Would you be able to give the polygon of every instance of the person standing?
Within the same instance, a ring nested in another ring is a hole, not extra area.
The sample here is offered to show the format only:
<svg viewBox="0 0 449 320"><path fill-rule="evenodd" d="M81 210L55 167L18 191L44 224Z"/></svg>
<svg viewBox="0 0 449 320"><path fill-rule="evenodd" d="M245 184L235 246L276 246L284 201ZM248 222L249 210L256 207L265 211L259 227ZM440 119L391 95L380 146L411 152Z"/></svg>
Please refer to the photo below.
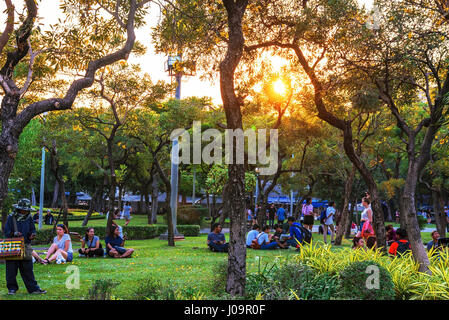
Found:
<svg viewBox="0 0 449 320"><path fill-rule="evenodd" d="M373 217L369 199L365 197L365 198L362 199L362 205L366 208L362 211L360 224L361 236L365 239L365 243L368 237L374 235L374 231L372 227L373 219Z"/></svg>
<svg viewBox="0 0 449 320"><path fill-rule="evenodd" d="M276 215L278 223L278 224L282 226L284 222L285 218L285 210L283 206L284 205L280 205L279 209L277 210Z"/></svg>
<svg viewBox="0 0 449 320"><path fill-rule="evenodd" d="M132 207L131 207L129 202L126 202L123 208L123 216L126 221L125 222L124 226L127 226L129 224L131 217Z"/></svg>
<svg viewBox="0 0 449 320"><path fill-rule="evenodd" d="M19 287L16 279L18 270L19 270L23 281L27 290L30 294L44 294L47 292L39 287L34 277L32 256L31 241L36 237L36 230L31 215L31 202L27 199L21 199L14 207L15 209L13 213L8 216L5 226L4 236L10 238L17 238L24 237L26 255L23 260L6 260L6 282L9 295L15 295ZM30 254L28 257L28 251Z"/></svg>
<svg viewBox="0 0 449 320"><path fill-rule="evenodd" d="M331 231L331 243L335 242L334 241L335 230L333 222L333 219L335 215L336 210L335 207L335 203L336 202L333 201L329 202L329 205L326 211L323 226L323 237L324 243L327 243L327 235L329 228Z"/></svg>
<svg viewBox="0 0 449 320"><path fill-rule="evenodd" d="M271 229L273 229L274 225L274 222L276 213L276 209L274 205L274 203L272 203L269 208L268 211L268 220L270 228Z"/></svg>
<svg viewBox="0 0 449 320"><path fill-rule="evenodd" d="M302 214L304 217L304 221L303 223L304 227L308 229L312 232L313 227L314 223L314 216L313 212L312 197L311 199L310 197L306 199L306 204L303 205L302 210Z"/></svg>

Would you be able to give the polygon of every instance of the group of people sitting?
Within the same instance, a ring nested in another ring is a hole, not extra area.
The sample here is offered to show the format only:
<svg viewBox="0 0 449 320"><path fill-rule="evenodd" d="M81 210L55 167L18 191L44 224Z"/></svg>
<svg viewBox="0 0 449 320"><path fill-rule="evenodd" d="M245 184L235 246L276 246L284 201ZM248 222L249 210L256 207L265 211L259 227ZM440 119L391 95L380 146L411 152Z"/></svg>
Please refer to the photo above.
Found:
<svg viewBox="0 0 449 320"><path fill-rule="evenodd" d="M71 238L67 227L63 224L58 224L56 227L56 235L53 240L52 244L48 250L44 259L40 258L38 254L33 251L33 256L37 262L44 264L49 264L54 261L58 264L73 261L73 251ZM124 248L125 237L122 232L122 228L114 222L112 222L110 234L105 238L106 252L106 256L117 258L126 258L131 256L134 251L132 248L128 249ZM78 251L80 257L103 257L105 252L98 236L96 236L94 228L91 227L86 230L85 236L81 238L81 247Z"/></svg>
<svg viewBox="0 0 449 320"><path fill-rule="evenodd" d="M270 226L268 225L261 227L257 224L252 225L252 230L248 232L246 239L246 244L247 248L266 250L279 249L286 249L291 246L296 248L304 242L304 237L301 224L295 221L294 217L288 217L288 231L280 223L273 226L274 230L274 234L270 234ZM217 252L228 252L229 245L226 241L225 236L222 232L222 225L216 222L212 227L212 232L208 234L207 244L212 251Z"/></svg>

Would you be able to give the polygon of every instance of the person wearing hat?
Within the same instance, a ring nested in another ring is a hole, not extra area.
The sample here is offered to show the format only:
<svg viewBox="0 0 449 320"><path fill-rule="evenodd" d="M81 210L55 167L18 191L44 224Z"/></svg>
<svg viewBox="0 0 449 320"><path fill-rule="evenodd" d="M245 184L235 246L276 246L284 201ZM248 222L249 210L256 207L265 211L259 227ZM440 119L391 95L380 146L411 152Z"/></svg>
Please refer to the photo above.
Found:
<svg viewBox="0 0 449 320"><path fill-rule="evenodd" d="M31 253L31 241L36 237L36 230L31 215L32 208L28 199L21 199L14 207L14 212L8 216L5 227L4 235L8 238L13 238L24 237L26 255L23 260L6 260L6 281L9 295L14 295L19 288L16 279L18 269L20 273L27 290L31 294L42 294L47 292L41 289L36 282L33 271L33 265Z"/></svg>

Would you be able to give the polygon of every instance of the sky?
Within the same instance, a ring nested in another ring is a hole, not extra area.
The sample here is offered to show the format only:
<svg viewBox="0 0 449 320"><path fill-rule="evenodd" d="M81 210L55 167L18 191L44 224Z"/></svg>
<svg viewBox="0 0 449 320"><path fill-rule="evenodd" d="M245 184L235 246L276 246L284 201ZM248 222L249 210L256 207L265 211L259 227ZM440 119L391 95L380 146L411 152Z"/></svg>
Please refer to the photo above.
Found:
<svg viewBox="0 0 449 320"><path fill-rule="evenodd" d="M137 40L144 44L147 48L147 53L143 56L138 58L130 56L129 63L140 63L143 71L149 74L154 82L161 80L169 82L171 79L164 70L164 64L168 57L161 54L156 54L153 49L151 38L151 28L158 24L160 17L159 8L156 6L152 6L148 17L146 26L136 30L136 34ZM197 75L192 77L184 77L181 86L181 98L185 98L191 96L210 96L215 104L222 104L218 78L212 83L208 81L201 81ZM48 25L57 23L58 17L62 17L62 13L57 5L53 5L58 0L42 0L39 4L38 16L44 18L40 21L44 24L43 30ZM4 24L6 18L4 1L0 1L0 6L0 27L3 32ZM17 10L21 10L23 4L23 0L12 0ZM370 9L374 0L358 0L361 4L365 4ZM284 63L279 60L272 61L280 66Z"/></svg>

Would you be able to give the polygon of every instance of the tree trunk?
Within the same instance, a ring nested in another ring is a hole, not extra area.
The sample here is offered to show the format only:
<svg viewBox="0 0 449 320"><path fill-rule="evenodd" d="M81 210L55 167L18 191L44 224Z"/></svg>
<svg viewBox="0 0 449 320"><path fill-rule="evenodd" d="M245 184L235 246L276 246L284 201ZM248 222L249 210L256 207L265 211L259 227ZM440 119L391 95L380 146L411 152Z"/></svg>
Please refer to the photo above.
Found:
<svg viewBox="0 0 449 320"><path fill-rule="evenodd" d="M57 181L55 181L54 191L53 196L52 205L51 203L51 208L57 208L58 206L59 187L59 182Z"/></svg>
<svg viewBox="0 0 449 320"><path fill-rule="evenodd" d="M123 186L119 185L119 192L118 203L118 207L121 212L122 209L122 203L123 193L124 189Z"/></svg>
<svg viewBox="0 0 449 320"><path fill-rule="evenodd" d="M20 133L14 127L14 122L12 121L19 102L19 95L15 96L5 95L2 100L0 113L2 124L0 136L0 207L2 210L2 228L4 228L9 212L3 208L3 204L8 195L8 181L14 165L16 155L18 151L18 141Z"/></svg>
<svg viewBox="0 0 449 320"><path fill-rule="evenodd" d="M346 181L345 188L344 202L340 222L338 227L336 236L335 241L335 245L341 245L342 241L343 235L347 233L347 228L351 225L347 222L352 220L350 216L349 205L355 175L356 167L353 165L350 173Z"/></svg>
<svg viewBox="0 0 449 320"><path fill-rule="evenodd" d="M152 188L152 192L151 215L151 223L153 224L157 224L158 201L159 193L159 184L158 179L156 174L153 179Z"/></svg>
<svg viewBox="0 0 449 320"><path fill-rule="evenodd" d="M432 197L435 216L436 226L436 228L441 238L445 238L446 236L447 219L444 210L444 200L443 193L440 191L434 190L436 191L432 191Z"/></svg>
<svg viewBox="0 0 449 320"><path fill-rule="evenodd" d="M351 237L351 228L353 220L353 214L355 209L357 205L356 197L354 193L353 194L350 199L351 207L349 214L348 224L347 225L345 234L345 238L348 239ZM357 225L357 222L356 223Z"/></svg>
<svg viewBox="0 0 449 320"><path fill-rule="evenodd" d="M416 211L415 200L415 193L418 176L418 168L416 162L409 158L409 165L402 198L402 206L405 213L406 227L409 241L411 245L413 255L415 259L420 265L419 270L421 272L428 272L429 259L421 238L421 231L419 227Z"/></svg>
<svg viewBox="0 0 449 320"><path fill-rule="evenodd" d="M147 224L152 224L152 213L150 209L149 192L147 189L145 192L145 213L147 216Z"/></svg>
<svg viewBox="0 0 449 320"><path fill-rule="evenodd" d="M82 225L83 227L87 226L89 220L91 216L94 211L99 200L102 196L103 191L102 188L102 183L101 185L95 188L95 191L92 197L87 215L83 221Z"/></svg>

